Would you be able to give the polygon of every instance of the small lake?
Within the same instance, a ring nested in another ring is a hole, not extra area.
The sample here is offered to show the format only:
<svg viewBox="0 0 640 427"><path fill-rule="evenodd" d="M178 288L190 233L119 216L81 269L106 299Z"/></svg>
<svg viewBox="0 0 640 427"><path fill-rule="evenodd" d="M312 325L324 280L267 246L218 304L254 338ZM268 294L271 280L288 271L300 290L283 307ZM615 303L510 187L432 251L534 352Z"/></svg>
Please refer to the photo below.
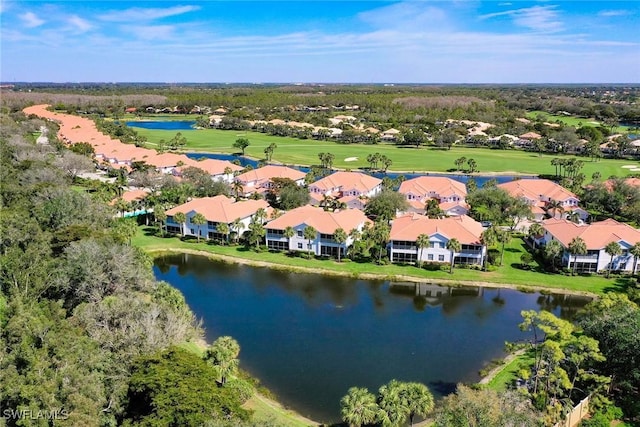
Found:
<svg viewBox="0 0 640 427"><path fill-rule="evenodd" d="M127 121L126 125L130 127L157 130L193 130L196 122L194 121Z"/></svg>
<svg viewBox="0 0 640 427"><path fill-rule="evenodd" d="M209 343L222 335L232 335L241 345L241 367L256 377L287 406L317 421L339 422L339 402L350 386L363 386L374 392L383 384L392 379L424 382L438 397L450 393L458 382L473 382L479 380L478 371L494 358L502 357L504 342L528 338L518 328L521 310L545 309L570 320L590 299L586 297L524 293L513 290L470 287L450 288L432 285L358 280L309 274L290 273L267 269L220 263L198 256L185 254L161 257L155 260L154 273L158 279L166 281L182 291L190 307L203 322Z"/></svg>

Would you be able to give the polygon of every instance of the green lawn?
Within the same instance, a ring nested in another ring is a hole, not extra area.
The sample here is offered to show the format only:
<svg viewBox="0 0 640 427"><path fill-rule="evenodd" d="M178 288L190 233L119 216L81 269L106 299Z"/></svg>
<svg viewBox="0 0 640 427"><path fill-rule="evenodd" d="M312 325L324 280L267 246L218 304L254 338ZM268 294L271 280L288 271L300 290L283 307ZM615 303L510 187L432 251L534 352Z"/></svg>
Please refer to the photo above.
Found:
<svg viewBox="0 0 640 427"><path fill-rule="evenodd" d="M400 280L409 276L427 281L433 281L448 285L481 283L509 286L524 289L542 288L559 290L564 289L574 292L584 292L592 294L601 294L612 291L623 291L627 279L612 277L608 279L601 276L575 277L519 269L520 257L524 250L524 242L520 239L514 239L506 246L504 265L496 270L487 272L468 269L456 268L451 275L446 270L436 271L429 271L410 265L393 265L381 266L370 263L344 262L340 263L334 260L308 259L304 256L289 256L283 253L258 252L239 246L221 246L193 240L183 241L175 237L167 238L160 238L153 235L153 229L149 227L140 227L132 243L150 253L156 253L188 250L205 252L215 256L228 257L231 261L242 259L258 265L262 263L273 268L293 270L298 269L313 272L322 272L366 278L375 276L383 279Z"/></svg>
<svg viewBox="0 0 640 427"><path fill-rule="evenodd" d="M543 116L545 121L552 123L559 121L564 124L578 128L584 126L597 126L602 123L593 118L584 118L571 116L555 115L542 111L537 110L527 113L527 117L530 119L535 119L539 116ZM625 126L617 126L613 131L620 133L628 132L629 128Z"/></svg>
<svg viewBox="0 0 640 427"><path fill-rule="evenodd" d="M499 391L504 391L512 385L516 379L520 378L519 372L523 369L533 366L534 360L533 351L527 351L513 359L502 367L502 368L491 381L487 384L487 388Z"/></svg>
<svg viewBox="0 0 640 427"><path fill-rule="evenodd" d="M327 152L335 155L334 167L342 169L355 169L368 167L366 160L368 154L378 152L385 155L394 162L389 170L409 172L445 172L455 168L454 160L462 156L475 159L480 173L514 173L538 175L555 173L555 168L550 163L553 158L559 156L545 155L517 150L494 150L482 148L453 148L449 151L429 147L415 148L404 148L389 144L368 145L354 144L338 144L332 141L301 140L293 138L273 136L255 132L245 132L210 129L180 131L187 140L186 151L197 151L228 154L238 152L231 146L240 136L248 138L251 144L246 150L246 155L258 159L264 158L264 149L271 143L278 144L273 156L273 161L293 165L310 165L319 164L318 153ZM629 175L629 170L620 167L634 161L604 159L595 163L582 157L584 164L583 172L589 179L596 170L604 177ZM162 139L169 141L177 131L153 130L136 128L137 132L148 139L151 148ZM357 157L357 161L348 162L344 160L351 157Z"/></svg>

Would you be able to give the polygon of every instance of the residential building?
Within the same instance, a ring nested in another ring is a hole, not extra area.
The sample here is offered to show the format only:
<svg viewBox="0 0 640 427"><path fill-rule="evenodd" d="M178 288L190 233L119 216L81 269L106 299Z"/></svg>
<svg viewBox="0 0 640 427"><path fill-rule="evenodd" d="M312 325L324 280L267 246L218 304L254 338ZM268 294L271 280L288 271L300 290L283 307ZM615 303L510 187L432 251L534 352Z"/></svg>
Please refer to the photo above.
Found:
<svg viewBox="0 0 640 427"><path fill-rule="evenodd" d="M244 195L247 196L256 192L260 193L265 192L272 188L272 182L273 178L288 178L300 185L304 185L305 181L306 173L300 171L289 167L277 165L267 165L262 167L245 172L235 177L236 182L242 183Z"/></svg>
<svg viewBox="0 0 640 427"><path fill-rule="evenodd" d="M470 207L466 203L466 198L467 192L465 184L459 181L445 177L425 176L421 176L401 182L398 192L404 194L410 206L410 211L417 213L424 213L425 204L431 199L437 200L442 211L449 216L453 216L466 215Z"/></svg>
<svg viewBox="0 0 640 427"><path fill-rule="evenodd" d="M354 238L348 235L353 229L361 231L365 225L371 222L362 211L355 209L347 209L334 212L329 212L317 207L306 205L287 212L266 224L266 242L269 249L296 251L310 251L316 255L337 256L339 250L342 256L345 256L349 246L353 244ZM342 243L335 242L334 235L337 229L343 229L347 235L346 241ZM304 236L304 229L309 226L317 231L315 238L309 242ZM285 237L285 231L290 226L294 232L293 237Z"/></svg>
<svg viewBox="0 0 640 427"><path fill-rule="evenodd" d="M310 196L313 204L318 205L327 197L334 198L343 203L349 208L356 209L362 209L366 203L366 199L374 196L382 191L382 180L360 172L354 172L338 171L309 185Z"/></svg>
<svg viewBox="0 0 640 427"><path fill-rule="evenodd" d="M566 216L575 211L583 221L587 218L588 214L585 210L579 207L579 199L575 194L556 183L550 180L544 179L519 179L507 183L499 184L498 187L506 191L513 197L523 198L531 206L531 210L535 220L541 220L545 218L545 215L554 216ZM558 202L556 208L552 202Z"/></svg>
<svg viewBox="0 0 640 427"><path fill-rule="evenodd" d="M480 223L465 215L435 219L415 214L409 214L397 218L392 221L390 234L389 255L392 262L409 263L421 262L450 263L452 255L446 244L452 239L457 239L461 245L461 251L453 254L455 264L473 264L482 265L483 260L487 253L486 248L481 241L481 235L484 229ZM427 247L419 248L417 244L419 235L427 235L429 239Z"/></svg>
<svg viewBox="0 0 640 427"><path fill-rule="evenodd" d="M633 268L634 258L630 253L630 248L640 241L640 230L623 223L610 219L589 224L579 224L563 219L552 218L542 222L545 233L539 240L542 245L546 244L553 240L558 241L565 249L561 258L563 267L573 269L576 262L575 269L580 272L596 272L608 270L610 266L612 271L624 271L631 272ZM568 248L572 240L579 237L585 242L587 249L587 254L577 256L570 254ZM612 257L606 253L605 248L610 242L617 242L620 246L622 251L620 255Z"/></svg>
<svg viewBox="0 0 640 427"><path fill-rule="evenodd" d="M229 231L241 234L247 230L251 221L259 209L263 209L266 213L265 222L272 209L265 200L256 200L236 201L223 195L213 197L197 198L167 211L166 227L168 232L191 236L221 239L225 237L218 230L218 225L224 223L229 227ZM191 220L196 213L202 214L207 220L207 224L199 225L193 224ZM179 224L174 219L174 215L180 211L186 215L186 224ZM235 220L239 220L239 227L234 226Z"/></svg>

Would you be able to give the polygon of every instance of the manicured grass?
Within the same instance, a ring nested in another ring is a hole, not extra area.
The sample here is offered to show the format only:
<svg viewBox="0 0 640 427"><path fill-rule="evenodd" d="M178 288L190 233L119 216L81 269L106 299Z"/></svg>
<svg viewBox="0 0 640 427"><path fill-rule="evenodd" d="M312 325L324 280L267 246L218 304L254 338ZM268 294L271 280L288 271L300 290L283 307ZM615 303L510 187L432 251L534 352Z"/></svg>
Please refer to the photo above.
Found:
<svg viewBox="0 0 640 427"><path fill-rule="evenodd" d="M358 144L338 144L332 141L303 140L294 138L272 136L255 132L226 131L214 129L180 130L187 141L185 151L197 151L217 153L234 153L239 151L231 146L240 137L247 137L251 144L246 150L246 155L258 159L264 158L264 149L272 143L277 144L272 161L285 164L310 166L319 163L318 153L327 152L335 155L333 167L341 169L353 169L366 168L370 165L366 161L367 155L378 152L385 155L393 161L390 171L418 172L430 171L437 172L446 172L455 169L454 161L460 157L472 158L476 160L480 175L494 172L506 174L511 173L538 175L555 173L555 168L550 163L553 158L562 156L543 155L517 150L494 150L483 148L454 147L450 150L442 150L429 147L413 148L407 147L403 148L390 144L364 145ZM605 159L593 162L586 158L580 157L584 164L582 171L589 179L596 170L604 177L629 175L630 171L621 167L634 161ZM155 130L136 128L137 133L148 138L150 148L154 146L162 139L169 141L177 131ZM357 157L358 161L348 162L344 160L351 157Z"/></svg>
<svg viewBox="0 0 640 427"><path fill-rule="evenodd" d="M527 118L531 119L535 119L539 116L543 116L545 121L552 123L559 121L564 124L578 128L584 126L598 126L602 123L593 118L585 118L569 116L555 115L542 111L537 110L527 113ZM628 132L629 128L625 126L616 126L613 131L620 133Z"/></svg>
<svg viewBox="0 0 640 427"><path fill-rule="evenodd" d="M533 351L527 351L513 359L502 367L502 368L491 381L487 384L487 388L499 391L503 391L513 385L514 381L520 378L519 372L522 370L532 366L534 362Z"/></svg>
<svg viewBox="0 0 640 427"><path fill-rule="evenodd" d="M533 272L519 269L521 255L524 251L525 245L521 239L514 239L506 246L504 265L488 272L460 268L456 268L453 274L449 274L448 270L430 271L410 265L390 265L382 266L371 263L345 262L339 263L335 260L307 259L306 255L298 256L289 256L284 253L248 250L241 246L220 246L202 241L198 243L194 240L183 241L175 237L161 238L153 235L154 229L147 227L140 227L132 243L148 252L199 251L216 256L226 257L230 260L246 260L250 263L288 270L300 269L311 272L341 274L353 277L375 277L391 280L402 280L407 277L442 283L446 285L467 284L491 284L514 287L521 289L534 289L545 288L551 290L564 290L594 294L602 294L606 292L623 290L627 279L612 277L608 279L601 276L578 276L574 277L535 271L535 263Z"/></svg>

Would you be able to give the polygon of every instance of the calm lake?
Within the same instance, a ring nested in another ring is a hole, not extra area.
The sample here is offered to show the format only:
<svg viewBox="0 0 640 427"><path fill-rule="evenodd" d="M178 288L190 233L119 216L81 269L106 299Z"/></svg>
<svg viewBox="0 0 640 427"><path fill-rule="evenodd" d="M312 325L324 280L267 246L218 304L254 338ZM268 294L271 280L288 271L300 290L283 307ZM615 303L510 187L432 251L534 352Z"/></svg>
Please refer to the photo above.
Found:
<svg viewBox="0 0 640 427"><path fill-rule="evenodd" d="M339 421L339 402L350 386L363 386L374 392L383 384L392 379L424 382L438 396L452 392L457 382L473 382L479 379L478 372L492 359L503 356L504 342L529 338L518 330L521 309L545 309L570 320L590 299L585 297L553 295L474 287L456 288L340 278L309 274L290 273L211 261L204 257L184 254L156 258L154 269L157 278L168 282L183 292L187 302L198 317L202 318L209 343L222 335L232 335L241 345L241 366L277 395L282 403L315 420L323 422Z"/></svg>
<svg viewBox="0 0 640 427"><path fill-rule="evenodd" d="M193 130L196 122L191 120L189 121L127 121L126 125L130 127L134 127L147 129L160 130Z"/></svg>

